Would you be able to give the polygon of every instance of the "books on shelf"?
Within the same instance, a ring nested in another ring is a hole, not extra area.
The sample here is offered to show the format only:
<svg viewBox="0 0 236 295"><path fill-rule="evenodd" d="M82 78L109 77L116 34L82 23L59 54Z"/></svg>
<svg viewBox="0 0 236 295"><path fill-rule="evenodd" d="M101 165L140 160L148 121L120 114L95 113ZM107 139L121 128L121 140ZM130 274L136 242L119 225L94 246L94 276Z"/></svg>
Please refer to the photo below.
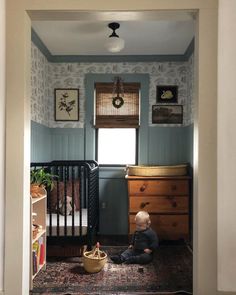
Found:
<svg viewBox="0 0 236 295"><path fill-rule="evenodd" d="M43 242L40 246L40 255L39 264L42 265L44 263L45 259L45 246Z"/></svg>
<svg viewBox="0 0 236 295"><path fill-rule="evenodd" d="M40 265L43 265L45 260L45 249L44 238L41 236L38 240L33 243L32 260L33 258L33 275L37 273L39 269Z"/></svg>
<svg viewBox="0 0 236 295"><path fill-rule="evenodd" d="M37 273L38 269L37 264L37 255L35 250L32 251L33 266L33 275Z"/></svg>

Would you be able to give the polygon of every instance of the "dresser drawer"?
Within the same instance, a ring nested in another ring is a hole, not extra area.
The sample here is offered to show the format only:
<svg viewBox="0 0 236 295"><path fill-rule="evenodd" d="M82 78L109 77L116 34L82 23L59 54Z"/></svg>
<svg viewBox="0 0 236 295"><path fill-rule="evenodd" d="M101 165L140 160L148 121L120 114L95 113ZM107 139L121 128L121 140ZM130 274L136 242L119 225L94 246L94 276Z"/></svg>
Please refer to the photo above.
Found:
<svg viewBox="0 0 236 295"><path fill-rule="evenodd" d="M128 181L128 185L129 193L130 197L132 195L188 195L188 180L138 180L134 181Z"/></svg>
<svg viewBox="0 0 236 295"><path fill-rule="evenodd" d="M141 210L144 210L150 213L188 213L188 196L157 196L159 197L153 196L131 196L129 200L129 211L132 213L136 213Z"/></svg>
<svg viewBox="0 0 236 295"><path fill-rule="evenodd" d="M174 240L179 239L184 239L188 238L189 234L189 232L188 215L156 215L152 214L150 215L151 219L151 225L152 229L156 231L157 234L160 239ZM135 214L130 214L129 218L130 224L130 234L132 234L135 230L135 222L134 220Z"/></svg>

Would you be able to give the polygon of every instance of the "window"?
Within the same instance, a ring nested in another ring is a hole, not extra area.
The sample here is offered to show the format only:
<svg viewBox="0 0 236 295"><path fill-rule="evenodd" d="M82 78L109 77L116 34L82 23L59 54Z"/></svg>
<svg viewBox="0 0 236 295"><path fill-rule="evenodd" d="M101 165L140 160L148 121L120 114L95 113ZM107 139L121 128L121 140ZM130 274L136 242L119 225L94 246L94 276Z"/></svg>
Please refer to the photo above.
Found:
<svg viewBox="0 0 236 295"><path fill-rule="evenodd" d="M112 99L113 83L96 83L96 112L95 116L96 138L96 158L99 164L104 165L118 165L137 164L137 150L139 119L139 95L140 83L124 83L124 104L119 108L115 108L112 103Z"/></svg>
<svg viewBox="0 0 236 295"><path fill-rule="evenodd" d="M113 165L117 165L136 164L136 128L99 128L97 131L97 160L100 164Z"/></svg>

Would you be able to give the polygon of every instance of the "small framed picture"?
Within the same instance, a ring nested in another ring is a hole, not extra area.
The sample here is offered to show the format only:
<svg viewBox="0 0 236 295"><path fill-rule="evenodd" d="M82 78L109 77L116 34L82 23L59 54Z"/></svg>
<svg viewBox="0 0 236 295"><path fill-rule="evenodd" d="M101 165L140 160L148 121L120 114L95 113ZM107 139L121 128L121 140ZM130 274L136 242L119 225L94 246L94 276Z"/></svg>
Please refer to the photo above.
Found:
<svg viewBox="0 0 236 295"><path fill-rule="evenodd" d="M155 124L182 124L183 122L183 106L181 105L153 105L152 108L152 123Z"/></svg>
<svg viewBox="0 0 236 295"><path fill-rule="evenodd" d="M78 121L79 119L79 89L75 89L71 88L73 89L54 89L55 107L55 121Z"/></svg>
<svg viewBox="0 0 236 295"><path fill-rule="evenodd" d="M156 87L157 93L157 103L177 103L178 101L178 86L168 85L166 86L158 86Z"/></svg>

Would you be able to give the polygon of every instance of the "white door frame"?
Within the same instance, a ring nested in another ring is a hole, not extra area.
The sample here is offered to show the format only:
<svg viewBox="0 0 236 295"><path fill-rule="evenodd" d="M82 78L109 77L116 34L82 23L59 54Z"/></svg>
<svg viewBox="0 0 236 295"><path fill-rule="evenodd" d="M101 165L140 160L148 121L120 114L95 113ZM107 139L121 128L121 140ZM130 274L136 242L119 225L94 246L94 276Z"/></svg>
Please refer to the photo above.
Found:
<svg viewBox="0 0 236 295"><path fill-rule="evenodd" d="M29 293L29 231L30 227L29 210L30 120L30 47L31 43L30 30L31 19L41 19L46 17L50 19L57 17L61 19L77 19L81 11L85 11L84 16L86 20L95 15L103 19L119 17L142 17L142 12L157 13L164 9L172 13L176 10L198 10L197 25L197 32L195 50L195 60L196 78L195 85L196 97L194 131L194 238L193 242L194 252L194 295L217 295L217 244L216 233L217 229L216 206L217 185L216 164L216 142L217 110L216 106L217 88L217 0L180 0L176 1L168 0L145 1L137 0L122 0L114 2L107 0L102 1L46 0L37 1L33 0L27 0L21 1L7 0L7 67L6 130L6 193L5 248L4 289L6 295ZM97 15L95 11L100 11Z"/></svg>

